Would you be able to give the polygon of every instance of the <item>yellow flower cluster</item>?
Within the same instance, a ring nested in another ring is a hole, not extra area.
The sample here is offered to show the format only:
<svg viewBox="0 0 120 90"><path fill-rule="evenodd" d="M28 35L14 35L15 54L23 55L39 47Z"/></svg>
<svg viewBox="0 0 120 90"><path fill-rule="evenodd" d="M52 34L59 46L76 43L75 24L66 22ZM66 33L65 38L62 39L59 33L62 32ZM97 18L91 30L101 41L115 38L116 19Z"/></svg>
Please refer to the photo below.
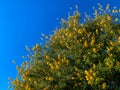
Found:
<svg viewBox="0 0 120 90"><path fill-rule="evenodd" d="M95 37L93 35L91 42L90 43L92 47L95 43Z"/></svg>
<svg viewBox="0 0 120 90"><path fill-rule="evenodd" d="M107 47L107 52L110 53L110 51L114 50L113 49L113 47Z"/></svg>
<svg viewBox="0 0 120 90"><path fill-rule="evenodd" d="M58 55L58 61L57 61L54 59L53 58L53 62L49 62L49 61L45 63L49 66L50 66L51 70L54 70L59 69L60 65L63 64L69 65L69 59L68 61L65 57L63 58L62 59L60 55Z"/></svg>
<svg viewBox="0 0 120 90"><path fill-rule="evenodd" d="M107 16L107 20L110 21L113 19L108 15Z"/></svg>
<svg viewBox="0 0 120 90"><path fill-rule="evenodd" d="M93 48L93 52L96 53L97 53L97 49L95 48Z"/></svg>
<svg viewBox="0 0 120 90"><path fill-rule="evenodd" d="M78 68L75 66L73 66L75 71L74 73L76 77L77 78L73 77L72 76L72 80L77 79L82 80L82 78L79 72L79 68Z"/></svg>
<svg viewBox="0 0 120 90"><path fill-rule="evenodd" d="M26 75L23 74L22 77L23 81L26 81L27 80Z"/></svg>
<svg viewBox="0 0 120 90"><path fill-rule="evenodd" d="M51 81L55 80L52 78L54 77L46 77L46 80Z"/></svg>
<svg viewBox="0 0 120 90"><path fill-rule="evenodd" d="M102 89L106 89L106 85L107 86L105 81L104 83L103 81L102 88Z"/></svg>
<svg viewBox="0 0 120 90"><path fill-rule="evenodd" d="M17 79L16 79L11 83L14 85L20 84L19 83Z"/></svg>
<svg viewBox="0 0 120 90"><path fill-rule="evenodd" d="M97 46L99 49L103 46L105 45L103 43L99 43Z"/></svg>
<svg viewBox="0 0 120 90"><path fill-rule="evenodd" d="M86 39L84 42L84 47L88 47L88 43Z"/></svg>
<svg viewBox="0 0 120 90"><path fill-rule="evenodd" d="M96 24L99 26L106 27L109 22L111 22L112 19L111 16L107 15L106 16L102 16L101 20L99 20L101 21Z"/></svg>
<svg viewBox="0 0 120 90"><path fill-rule="evenodd" d="M28 85L30 84L26 84L25 89L28 90L32 90L30 86Z"/></svg>
<svg viewBox="0 0 120 90"><path fill-rule="evenodd" d="M34 51L36 51L39 47L39 45L37 43L36 46L31 49Z"/></svg>
<svg viewBox="0 0 120 90"><path fill-rule="evenodd" d="M96 66L97 65L93 65L93 67L88 70L86 70L84 71L86 80L88 81L88 84L92 85L93 83L94 78L96 77L96 72L95 74L94 70Z"/></svg>
<svg viewBox="0 0 120 90"><path fill-rule="evenodd" d="M17 79L13 81L12 84L16 86L18 86L25 89L26 90L33 90L35 89L31 88L29 84L26 84L22 82ZM16 89L15 88L15 90L16 90Z"/></svg>

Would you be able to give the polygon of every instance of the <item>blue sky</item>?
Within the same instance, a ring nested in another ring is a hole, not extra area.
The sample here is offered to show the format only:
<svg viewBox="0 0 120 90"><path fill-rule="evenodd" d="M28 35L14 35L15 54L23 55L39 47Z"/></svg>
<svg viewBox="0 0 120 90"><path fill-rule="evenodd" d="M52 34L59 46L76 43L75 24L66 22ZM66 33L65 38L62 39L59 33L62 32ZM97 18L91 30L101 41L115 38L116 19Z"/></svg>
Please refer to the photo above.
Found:
<svg viewBox="0 0 120 90"><path fill-rule="evenodd" d="M25 46L27 45L31 47L37 43L44 42L40 40L41 36L41 33L43 33L47 35L51 33L56 27L60 25L59 22L61 21L56 19L57 18L67 18L68 13L70 10L71 12L70 7L75 7L75 4L77 4L82 15L82 17L84 17L83 14L84 12L88 12L90 15L93 12L92 7L93 6L97 7L98 2L99 2L104 6L108 3L109 3L111 7L116 6L120 8L120 0L0 0L0 58L1 56L0 65L0 90L7 90L8 82L8 77L12 77L13 78L16 76L17 72L16 67L12 62L12 60L16 60L16 62L18 65L24 61L22 58L23 55L27 55L27 50L26 52Z"/></svg>

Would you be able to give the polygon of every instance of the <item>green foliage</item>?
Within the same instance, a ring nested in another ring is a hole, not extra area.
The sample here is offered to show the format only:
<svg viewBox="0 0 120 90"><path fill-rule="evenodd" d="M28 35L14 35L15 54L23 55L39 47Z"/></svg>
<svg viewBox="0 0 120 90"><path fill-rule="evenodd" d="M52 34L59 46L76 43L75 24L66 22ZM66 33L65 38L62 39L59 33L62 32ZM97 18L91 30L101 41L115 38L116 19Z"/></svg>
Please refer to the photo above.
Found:
<svg viewBox="0 0 120 90"><path fill-rule="evenodd" d="M31 52L30 48L29 51L34 54L29 56L30 61L28 62L24 62L19 68L17 65L18 72L18 76L12 81L12 85L14 89L15 90L94 90L99 89L97 90L106 89L118 89L120 86L120 53L120 25L118 21L113 19L111 13L111 15L107 13L101 14L100 15L96 14L94 18L92 20L88 19L84 24L79 23L80 17L80 13L76 10L73 16L69 16L67 21L64 20L64 23L61 28L56 31L55 31L54 35L50 37L48 41L44 46L36 44L36 45Z"/></svg>

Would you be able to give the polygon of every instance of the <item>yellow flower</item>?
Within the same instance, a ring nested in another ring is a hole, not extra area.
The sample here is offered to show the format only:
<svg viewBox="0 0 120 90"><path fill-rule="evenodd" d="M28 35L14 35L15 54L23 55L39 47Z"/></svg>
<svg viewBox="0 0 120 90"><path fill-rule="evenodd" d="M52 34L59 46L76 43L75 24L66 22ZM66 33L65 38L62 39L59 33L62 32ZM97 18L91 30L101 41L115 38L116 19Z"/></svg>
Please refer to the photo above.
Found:
<svg viewBox="0 0 120 90"><path fill-rule="evenodd" d="M27 79L31 82L32 82L32 79L31 78Z"/></svg>
<svg viewBox="0 0 120 90"><path fill-rule="evenodd" d="M93 80L93 78L94 77L90 76L90 80Z"/></svg>
<svg viewBox="0 0 120 90"><path fill-rule="evenodd" d="M81 34L82 33L80 29L78 30L78 34Z"/></svg>
<svg viewBox="0 0 120 90"><path fill-rule="evenodd" d="M102 89L106 89L106 85L107 86L105 81L102 85Z"/></svg>
<svg viewBox="0 0 120 90"><path fill-rule="evenodd" d="M49 65L49 62L47 62L47 65Z"/></svg>
<svg viewBox="0 0 120 90"><path fill-rule="evenodd" d="M93 36L92 39L90 43L92 47L95 43L95 38Z"/></svg>
<svg viewBox="0 0 120 90"><path fill-rule="evenodd" d="M73 36L73 34L71 33L69 33L69 37L72 38Z"/></svg>
<svg viewBox="0 0 120 90"><path fill-rule="evenodd" d="M47 55L44 57L47 59L49 59L49 56Z"/></svg>
<svg viewBox="0 0 120 90"><path fill-rule="evenodd" d="M74 24L77 24L77 20L75 18L73 21Z"/></svg>
<svg viewBox="0 0 120 90"><path fill-rule="evenodd" d="M26 90L30 90L30 86L27 84L25 88Z"/></svg>
<svg viewBox="0 0 120 90"><path fill-rule="evenodd" d="M96 53L97 52L96 48L93 48L93 52Z"/></svg>
<svg viewBox="0 0 120 90"><path fill-rule="evenodd" d="M89 81L89 76L85 76L86 80Z"/></svg>
<svg viewBox="0 0 120 90"><path fill-rule="evenodd" d="M49 81L53 81L53 78L51 77L48 78Z"/></svg>
<svg viewBox="0 0 120 90"><path fill-rule="evenodd" d="M53 37L56 39L58 39L58 36L56 35Z"/></svg>
<svg viewBox="0 0 120 90"><path fill-rule="evenodd" d="M57 64L59 65L60 63L58 60Z"/></svg>
<svg viewBox="0 0 120 90"><path fill-rule="evenodd" d="M88 47L88 43L86 39L84 42L84 47Z"/></svg>
<svg viewBox="0 0 120 90"><path fill-rule="evenodd" d="M47 77L44 79L49 80L49 78Z"/></svg>
<svg viewBox="0 0 120 90"><path fill-rule="evenodd" d="M98 35L98 29L96 29L96 35Z"/></svg>
<svg viewBox="0 0 120 90"><path fill-rule="evenodd" d="M75 77L72 77L72 80L75 80Z"/></svg>
<svg viewBox="0 0 120 90"><path fill-rule="evenodd" d="M77 28L73 28L73 30L77 31Z"/></svg>
<svg viewBox="0 0 120 90"><path fill-rule="evenodd" d="M112 10L112 13L115 13L115 10Z"/></svg>
<svg viewBox="0 0 120 90"><path fill-rule="evenodd" d="M85 74L88 75L89 75L89 73L86 69L85 71Z"/></svg>
<svg viewBox="0 0 120 90"><path fill-rule="evenodd" d="M39 47L39 45L37 43L35 47L36 47L37 50Z"/></svg>
<svg viewBox="0 0 120 90"><path fill-rule="evenodd" d="M103 24L104 27L106 27L106 24Z"/></svg>
<svg viewBox="0 0 120 90"><path fill-rule="evenodd" d="M26 79L26 76L24 74L22 77L23 81L27 80Z"/></svg>
<svg viewBox="0 0 120 90"><path fill-rule="evenodd" d="M71 28L72 25L71 22L68 22L68 24Z"/></svg>
<svg viewBox="0 0 120 90"><path fill-rule="evenodd" d="M53 65L50 63L49 65L51 69L54 69Z"/></svg>

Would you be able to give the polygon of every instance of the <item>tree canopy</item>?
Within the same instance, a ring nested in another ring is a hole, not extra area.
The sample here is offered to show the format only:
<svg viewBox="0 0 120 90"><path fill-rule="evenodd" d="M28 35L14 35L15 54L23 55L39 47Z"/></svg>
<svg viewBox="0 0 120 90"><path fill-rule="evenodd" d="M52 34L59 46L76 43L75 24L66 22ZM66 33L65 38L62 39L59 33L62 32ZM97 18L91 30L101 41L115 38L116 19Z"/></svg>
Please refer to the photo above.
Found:
<svg viewBox="0 0 120 90"><path fill-rule="evenodd" d="M108 6L107 5L105 12L100 14L95 9L94 18L90 18L86 17L86 21L82 23L80 22L81 18L81 16L77 9L72 16L68 16L68 20L62 20L62 23L61 28L55 31L53 35L50 35L50 37L47 41L45 45L36 44L36 46L34 46L32 50L27 47L27 49L30 53L29 57L28 55L29 60L25 62L23 62L21 66L17 66L18 74L14 80L11 80L13 90L94 90L99 89L97 90L112 89L118 89L120 86L120 27L118 13L119 10L114 9L113 13L109 12ZM46 38L48 38L47 35Z"/></svg>

